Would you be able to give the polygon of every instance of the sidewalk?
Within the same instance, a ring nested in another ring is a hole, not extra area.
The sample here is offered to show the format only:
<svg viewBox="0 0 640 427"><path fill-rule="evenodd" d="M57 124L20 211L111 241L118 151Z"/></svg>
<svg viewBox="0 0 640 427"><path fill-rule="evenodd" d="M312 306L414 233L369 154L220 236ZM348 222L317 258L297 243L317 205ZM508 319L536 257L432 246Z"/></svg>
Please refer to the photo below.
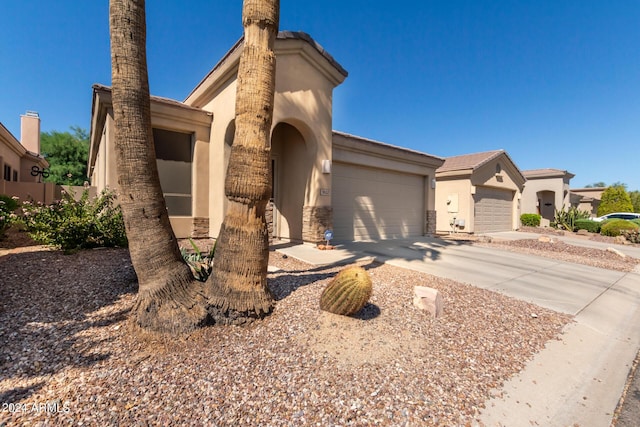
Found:
<svg viewBox="0 0 640 427"><path fill-rule="evenodd" d="M472 284L575 316L575 323L568 325L559 341L552 341L526 365L525 369L506 383L502 389L504 397L487 400L481 419L486 426L609 426L626 382L629 371L640 347L640 274L618 272L562 262L556 260L433 238L422 238L375 242L347 242L330 251L320 251L310 244L278 248L280 252L313 264L341 264L373 257L379 261ZM537 238L537 234L515 233L492 235L496 238ZM634 258L637 248L618 245L613 245ZM639 402L629 395L623 409L627 411ZM589 241L604 249L612 245Z"/></svg>

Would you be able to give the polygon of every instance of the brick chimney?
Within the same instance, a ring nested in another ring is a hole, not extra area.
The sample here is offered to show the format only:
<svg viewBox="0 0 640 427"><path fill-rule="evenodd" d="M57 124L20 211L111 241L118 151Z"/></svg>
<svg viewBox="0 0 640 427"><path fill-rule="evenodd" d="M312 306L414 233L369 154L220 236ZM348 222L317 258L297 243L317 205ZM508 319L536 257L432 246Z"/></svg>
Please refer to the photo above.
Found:
<svg viewBox="0 0 640 427"><path fill-rule="evenodd" d="M23 115L21 115L21 145L29 151L39 155L40 153L40 119L38 113L33 111L28 111Z"/></svg>

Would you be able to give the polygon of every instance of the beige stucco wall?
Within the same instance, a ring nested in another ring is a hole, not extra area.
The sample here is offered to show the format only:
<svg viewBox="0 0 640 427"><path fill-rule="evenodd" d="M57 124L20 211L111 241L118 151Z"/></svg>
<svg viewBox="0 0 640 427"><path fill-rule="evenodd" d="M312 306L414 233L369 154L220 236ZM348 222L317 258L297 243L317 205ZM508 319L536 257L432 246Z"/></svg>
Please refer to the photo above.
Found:
<svg viewBox="0 0 640 427"><path fill-rule="evenodd" d="M208 113L188 108L175 102L152 98L151 103L152 127L183 133L191 134L193 147L192 168L192 215L183 217L175 216L170 217L175 234L179 237L191 237L194 226L194 218L207 217L209 201L209 141L212 116ZM108 187L117 190L117 159L114 142L114 125L110 91L106 89L98 90L94 100L94 114L92 118L92 125L90 163L90 173L91 183L99 192ZM93 133L100 131L100 136Z"/></svg>
<svg viewBox="0 0 640 427"><path fill-rule="evenodd" d="M308 166L305 170L299 169L298 176L289 178L297 182L301 180L306 186L303 206L331 206L331 196L320 195L320 188L331 188L330 176L321 173L322 159L331 160L332 116L332 90L345 78L318 52L304 40L290 39L277 39L275 47L277 56L275 97L272 130L282 123L293 126L303 138L305 147L304 158L298 159ZM224 218L226 196L224 192L224 182L230 149L224 139L231 139L229 134L235 116L236 80L240 49L235 49L201 83L184 102L189 105L211 112L214 117L210 132L209 167L209 226L211 237L216 237ZM288 225L282 232L288 234ZM288 199L282 193L283 200ZM280 162L282 167L287 166Z"/></svg>
<svg viewBox="0 0 640 427"><path fill-rule="evenodd" d="M438 178L436 186L435 197L436 215L436 231L439 233L444 233L452 231L450 223L454 218L465 221L465 227L460 229L460 231L469 232L473 231L473 215L474 211L473 207L472 186L469 177L460 177L452 176L445 178Z"/></svg>
<svg viewBox="0 0 640 427"><path fill-rule="evenodd" d="M561 209L570 207L569 188L569 179L561 176L556 177L534 178L528 178L523 189L521 213L540 213L544 217L552 220L555 209ZM539 206L539 197L540 195L543 206ZM552 206L544 206L545 203L552 203ZM539 195L540 192L551 192L549 193L543 193Z"/></svg>
<svg viewBox="0 0 640 427"><path fill-rule="evenodd" d="M436 198L435 204L437 213L436 226L437 232L444 233L452 231L450 223L455 215L456 220L464 220L465 226L456 231L470 233L474 233L474 218L475 214L473 193L474 195L477 187L489 187L512 191L514 195L512 211L512 229L517 229L519 224L521 193L523 182L521 175L512 162L502 155L473 170L437 173ZM501 167L501 172L497 173L498 162Z"/></svg>
<svg viewBox="0 0 640 427"><path fill-rule="evenodd" d="M22 201L28 201L39 202L45 204L49 204L56 200L60 199L60 187L52 183L23 182L5 181L0 179L0 194L16 196Z"/></svg>
<svg viewBox="0 0 640 427"><path fill-rule="evenodd" d="M226 168L230 152L229 147L225 142L225 136L235 117L235 103L236 85L235 76L232 74L227 76L226 81L216 82L218 88L210 93L205 99L198 99L195 105L190 103L189 98L185 103L198 107L213 114L214 119L209 130L209 138L210 142L208 154L208 180L209 198L206 205L209 219L209 233L211 237L216 237L224 218L224 213L226 206L226 198L224 190L224 182L226 174ZM205 177L200 175L199 180Z"/></svg>
<svg viewBox="0 0 640 427"><path fill-rule="evenodd" d="M599 206L602 193L607 188L603 187L596 187L594 188L584 188L570 189L570 193L576 196L575 197L584 198L584 200L581 200L577 206L578 209L582 211L586 211L590 213L592 217L597 216L597 210ZM572 206L573 204L573 198L572 198Z"/></svg>
<svg viewBox="0 0 640 427"><path fill-rule="evenodd" d="M6 165L11 168L11 174L10 181L14 183L14 172L17 172L17 182L38 183L40 176L31 176L31 170L32 166L37 166L40 170L49 166L47 161L43 157L36 155L38 153L28 151L0 122L0 180L4 179L4 166ZM31 136L39 141L39 134L36 136ZM37 123L39 131L39 118L36 117Z"/></svg>
<svg viewBox="0 0 640 427"><path fill-rule="evenodd" d="M21 116L21 142L25 149L36 154L40 154L40 119L37 113L28 112L27 114Z"/></svg>
<svg viewBox="0 0 640 427"><path fill-rule="evenodd" d="M20 170L20 156L14 150L10 149L6 144L0 143L0 179L3 179L4 165L8 165L13 170Z"/></svg>

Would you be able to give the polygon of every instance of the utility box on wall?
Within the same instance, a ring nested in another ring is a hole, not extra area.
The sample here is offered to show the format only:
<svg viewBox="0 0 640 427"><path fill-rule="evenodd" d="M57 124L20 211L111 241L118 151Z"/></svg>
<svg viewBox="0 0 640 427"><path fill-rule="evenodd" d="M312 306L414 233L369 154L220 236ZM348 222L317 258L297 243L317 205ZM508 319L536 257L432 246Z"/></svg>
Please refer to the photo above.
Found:
<svg viewBox="0 0 640 427"><path fill-rule="evenodd" d="M447 198L447 212L450 213L457 213L459 210L458 205L458 193L452 193L454 194L450 194Z"/></svg>

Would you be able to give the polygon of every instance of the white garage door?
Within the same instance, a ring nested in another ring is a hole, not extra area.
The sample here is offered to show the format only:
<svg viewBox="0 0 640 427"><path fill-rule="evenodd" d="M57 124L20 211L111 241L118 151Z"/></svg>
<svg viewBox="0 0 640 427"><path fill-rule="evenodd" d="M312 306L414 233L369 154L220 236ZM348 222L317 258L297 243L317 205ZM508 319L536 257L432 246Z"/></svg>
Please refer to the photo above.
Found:
<svg viewBox="0 0 640 427"><path fill-rule="evenodd" d="M513 192L509 190L505 190L485 187L477 187L474 197L475 206L474 229L474 233L481 233L501 231L511 231L513 228Z"/></svg>
<svg viewBox="0 0 640 427"><path fill-rule="evenodd" d="M424 178L418 175L406 174L377 169L339 163L334 163L332 175L332 193L334 238L340 240L373 240L419 236L423 234L424 200Z"/></svg>

